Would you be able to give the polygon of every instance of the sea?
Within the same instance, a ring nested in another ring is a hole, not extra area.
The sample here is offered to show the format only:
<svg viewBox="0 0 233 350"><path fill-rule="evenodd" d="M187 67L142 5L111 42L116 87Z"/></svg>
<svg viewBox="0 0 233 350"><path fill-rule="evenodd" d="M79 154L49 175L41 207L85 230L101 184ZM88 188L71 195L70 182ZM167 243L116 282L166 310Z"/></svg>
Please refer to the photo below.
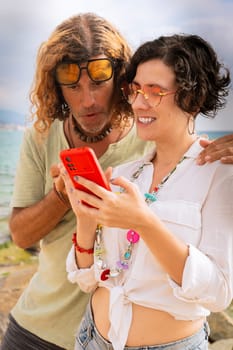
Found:
<svg viewBox="0 0 233 350"><path fill-rule="evenodd" d="M12 129L0 129L0 243L4 243L8 239L10 234L8 226L8 218L10 211L10 200L12 195L16 171L16 167L18 162L20 145L22 141L24 130L20 129Z"/></svg>
<svg viewBox="0 0 233 350"><path fill-rule="evenodd" d="M0 244L4 243L8 241L10 236L10 233L8 225L8 220L10 212L10 202L13 190L15 175L16 177L16 171L17 165L19 158L20 147L23 137L24 132L23 128L0 128ZM212 139L217 138L226 134L233 133L233 131L199 131L198 134L207 134L211 140Z"/></svg>

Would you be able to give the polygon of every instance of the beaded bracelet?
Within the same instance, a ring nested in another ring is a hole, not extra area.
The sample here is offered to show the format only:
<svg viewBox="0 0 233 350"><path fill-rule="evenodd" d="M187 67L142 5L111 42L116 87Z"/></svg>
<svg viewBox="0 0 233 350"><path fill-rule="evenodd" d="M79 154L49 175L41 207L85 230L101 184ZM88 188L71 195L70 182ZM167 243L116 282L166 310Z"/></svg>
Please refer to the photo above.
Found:
<svg viewBox="0 0 233 350"><path fill-rule="evenodd" d="M60 201L61 202L69 209L71 208L69 201L65 199L62 193L56 189L55 183L53 183L53 188L54 192Z"/></svg>
<svg viewBox="0 0 233 350"><path fill-rule="evenodd" d="M81 253L93 254L94 252L94 248L86 249L78 245L76 237L76 233L73 233L72 241L76 250Z"/></svg>

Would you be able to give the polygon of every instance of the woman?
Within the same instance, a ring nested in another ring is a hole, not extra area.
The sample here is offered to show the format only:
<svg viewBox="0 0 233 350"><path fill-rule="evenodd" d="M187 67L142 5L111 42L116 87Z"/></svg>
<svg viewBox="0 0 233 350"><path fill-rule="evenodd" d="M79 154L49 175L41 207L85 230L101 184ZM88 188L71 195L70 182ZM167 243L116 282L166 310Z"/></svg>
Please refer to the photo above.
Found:
<svg viewBox="0 0 233 350"><path fill-rule="evenodd" d="M110 168L106 173L107 178L111 177L112 193L81 177L76 180L93 192L96 196L75 190L64 169L62 171L70 201L77 218L77 234L67 260L68 277L71 282L77 282L82 290L93 294L78 333L75 349L164 349L168 350L193 349L208 349L208 329L206 318L211 312L225 309L231 301L233 294L233 228L233 167L216 162L199 167L196 163L196 158L201 149L199 139L194 130L195 119L199 113L208 116L214 116L224 105L230 82L229 72L219 62L212 47L200 37L193 35L173 35L145 43L134 54L127 76L129 84L124 87L125 96L133 108L139 138L157 143L154 152L143 159L131 162L116 168L112 176ZM83 201L92 206L86 206Z"/></svg>

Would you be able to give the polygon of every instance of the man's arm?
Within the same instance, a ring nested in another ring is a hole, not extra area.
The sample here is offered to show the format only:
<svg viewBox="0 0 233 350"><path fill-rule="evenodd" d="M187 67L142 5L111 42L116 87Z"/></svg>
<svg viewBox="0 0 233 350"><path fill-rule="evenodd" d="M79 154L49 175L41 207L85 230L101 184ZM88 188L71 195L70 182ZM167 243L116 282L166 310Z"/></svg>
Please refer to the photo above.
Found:
<svg viewBox="0 0 233 350"><path fill-rule="evenodd" d="M54 229L61 220L69 208L65 203L61 201L54 190L51 190L42 200L28 207L24 208L13 208L12 213L9 220L9 225L13 241L20 247L24 249L32 246Z"/></svg>
<svg viewBox="0 0 233 350"><path fill-rule="evenodd" d="M231 135L226 135L219 138L213 141L207 140L201 140L200 142L201 146L205 147L205 148L200 154L196 162L200 165L204 164L207 162L212 162L216 160L220 160L222 163L229 164L233 164L233 134L229 134Z"/></svg>

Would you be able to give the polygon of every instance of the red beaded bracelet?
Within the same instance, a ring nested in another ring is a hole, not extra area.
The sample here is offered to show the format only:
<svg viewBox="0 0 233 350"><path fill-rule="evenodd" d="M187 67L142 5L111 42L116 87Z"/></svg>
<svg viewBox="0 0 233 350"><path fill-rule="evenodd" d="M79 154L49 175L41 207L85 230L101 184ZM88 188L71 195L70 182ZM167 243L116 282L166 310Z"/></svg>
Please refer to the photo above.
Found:
<svg viewBox="0 0 233 350"><path fill-rule="evenodd" d="M86 249L82 247L79 246L77 242L76 235L76 233L73 233L72 241L76 250L81 253L93 254L94 252L94 248Z"/></svg>

